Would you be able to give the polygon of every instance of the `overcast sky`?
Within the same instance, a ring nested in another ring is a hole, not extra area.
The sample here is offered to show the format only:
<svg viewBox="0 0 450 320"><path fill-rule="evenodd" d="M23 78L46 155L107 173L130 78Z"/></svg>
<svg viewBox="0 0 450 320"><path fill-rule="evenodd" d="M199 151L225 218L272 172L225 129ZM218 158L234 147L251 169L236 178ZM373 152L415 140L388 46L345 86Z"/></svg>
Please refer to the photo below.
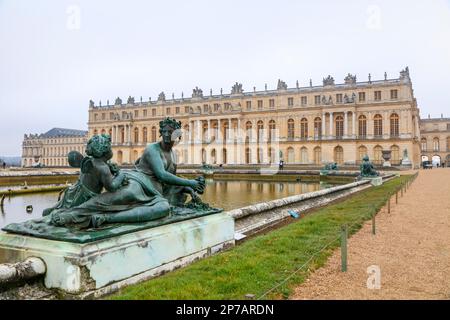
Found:
<svg viewBox="0 0 450 320"><path fill-rule="evenodd" d="M373 79L382 79L385 70L390 78L397 77L400 70L409 65L414 90L422 116L450 116L450 4L448 0L412 1L331 1L269 0L241 1L130 1L0 0L0 155L21 155L21 144L24 133L43 133L54 127L87 129L88 101L92 99L103 104L119 96L124 100L131 94L138 102L140 97L156 99L159 92L164 91L169 98L173 91L178 98L183 90L186 96L190 96L193 87L198 86L207 94L210 88L217 94L222 86L227 93L235 81L243 83L244 90L263 89L266 82L270 88L275 88L279 77L292 87L298 79L301 86L307 86L311 77L314 84L321 84L322 78L331 74L339 84L348 72L356 74L359 81L366 81L369 72Z"/></svg>

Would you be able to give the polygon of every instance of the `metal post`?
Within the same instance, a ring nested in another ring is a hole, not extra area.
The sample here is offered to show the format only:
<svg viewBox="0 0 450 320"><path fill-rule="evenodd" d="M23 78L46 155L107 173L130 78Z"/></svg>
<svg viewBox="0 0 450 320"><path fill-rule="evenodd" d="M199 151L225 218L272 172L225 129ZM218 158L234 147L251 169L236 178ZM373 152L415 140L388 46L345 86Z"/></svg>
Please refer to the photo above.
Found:
<svg viewBox="0 0 450 320"><path fill-rule="evenodd" d="M348 227L347 225L343 225L341 228L341 270L342 272L346 272L347 270L347 243L348 231Z"/></svg>
<svg viewBox="0 0 450 320"><path fill-rule="evenodd" d="M398 204L398 189L396 192L396 204Z"/></svg>
<svg viewBox="0 0 450 320"><path fill-rule="evenodd" d="M403 197L403 185L402 184L400 189L401 191L401 197Z"/></svg>
<svg viewBox="0 0 450 320"><path fill-rule="evenodd" d="M390 209L390 199L391 199L389 195L388 204L387 203L388 207L388 212L389 214L391 210Z"/></svg>
<svg viewBox="0 0 450 320"><path fill-rule="evenodd" d="M372 234L374 235L376 234L376 230L375 217L376 216L375 211L372 215Z"/></svg>

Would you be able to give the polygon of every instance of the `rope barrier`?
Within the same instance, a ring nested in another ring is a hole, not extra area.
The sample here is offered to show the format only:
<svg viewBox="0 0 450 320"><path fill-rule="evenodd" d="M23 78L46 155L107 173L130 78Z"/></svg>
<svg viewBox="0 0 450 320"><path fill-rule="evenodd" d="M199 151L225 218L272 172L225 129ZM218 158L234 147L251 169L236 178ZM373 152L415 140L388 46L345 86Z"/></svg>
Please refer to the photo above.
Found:
<svg viewBox="0 0 450 320"><path fill-rule="evenodd" d="M326 249L333 243L340 239L341 239L341 234L324 246L318 251L311 255L307 261L283 280L267 291L256 299L259 300L285 283L296 274L312 261L314 257L315 257L320 253ZM403 189L406 185L403 183L393 191L388 193L386 200L386 202L390 200L394 193L398 194L398 191ZM364 221L360 222L355 222L347 227L350 235L352 229L357 225L360 225L366 222ZM371 216L373 217L381 210L377 210L375 206L372 207L372 212ZM418 176L418 171L411 178L410 176L407 181L413 182Z"/></svg>

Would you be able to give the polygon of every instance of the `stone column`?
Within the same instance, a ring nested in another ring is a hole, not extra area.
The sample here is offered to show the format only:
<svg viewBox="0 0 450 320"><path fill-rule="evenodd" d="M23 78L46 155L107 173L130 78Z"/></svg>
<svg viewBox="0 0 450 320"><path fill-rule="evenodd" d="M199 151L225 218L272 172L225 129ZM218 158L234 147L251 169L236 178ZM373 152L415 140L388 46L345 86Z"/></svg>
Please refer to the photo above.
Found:
<svg viewBox="0 0 450 320"><path fill-rule="evenodd" d="M327 113L323 112L322 117L322 124L321 122L322 127L322 131L321 136L324 137L325 137L326 133L326 114Z"/></svg>
<svg viewBox="0 0 450 320"><path fill-rule="evenodd" d="M385 111L387 112L384 112L383 134L383 138L385 139L390 137L390 123L389 112Z"/></svg>
<svg viewBox="0 0 450 320"><path fill-rule="evenodd" d="M218 126L217 126L218 128L216 140L221 143L222 141L221 126L221 120L219 117L218 122Z"/></svg>
<svg viewBox="0 0 450 320"><path fill-rule="evenodd" d="M347 138L348 136L348 113L346 112L344 112L344 138Z"/></svg>
<svg viewBox="0 0 450 320"><path fill-rule="evenodd" d="M232 136L232 119L230 118L228 118L228 127L227 142L232 142L230 143L234 142L232 140L233 137Z"/></svg>
<svg viewBox="0 0 450 320"><path fill-rule="evenodd" d="M200 143L201 141L201 129L200 120L196 120L196 137L195 139L197 143Z"/></svg>
<svg viewBox="0 0 450 320"><path fill-rule="evenodd" d="M132 142L132 132L133 126L131 125L129 125L128 130L128 141L130 145Z"/></svg>
<svg viewBox="0 0 450 320"><path fill-rule="evenodd" d="M211 122L209 118L207 121L207 139L210 140L211 136L210 132Z"/></svg>
<svg viewBox="0 0 450 320"><path fill-rule="evenodd" d="M241 126L241 122L240 118L236 119L238 120L237 129L238 141L239 143L242 142L242 134L241 136L242 131Z"/></svg>
<svg viewBox="0 0 450 320"><path fill-rule="evenodd" d="M329 129L329 138L332 139L333 139L333 112L330 112L330 116Z"/></svg>
<svg viewBox="0 0 450 320"><path fill-rule="evenodd" d="M352 138L356 138L357 133L356 126L356 113L354 112L352 112Z"/></svg>

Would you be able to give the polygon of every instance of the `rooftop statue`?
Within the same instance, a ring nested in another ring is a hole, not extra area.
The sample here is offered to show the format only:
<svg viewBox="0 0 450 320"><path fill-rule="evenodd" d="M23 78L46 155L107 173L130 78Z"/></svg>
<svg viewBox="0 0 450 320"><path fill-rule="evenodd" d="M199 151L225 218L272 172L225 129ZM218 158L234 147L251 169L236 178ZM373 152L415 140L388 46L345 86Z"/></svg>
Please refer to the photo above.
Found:
<svg viewBox="0 0 450 320"><path fill-rule="evenodd" d="M232 86L232 89L231 94L239 94L243 93L243 89L242 84L241 84L237 82Z"/></svg>
<svg viewBox="0 0 450 320"><path fill-rule="evenodd" d="M331 86L335 85L334 78L329 75L328 76L328 77L323 79L323 86Z"/></svg>
<svg viewBox="0 0 450 320"><path fill-rule="evenodd" d="M287 90L288 88L287 84L285 84L287 83L279 79L278 82L277 86L277 90Z"/></svg>
<svg viewBox="0 0 450 320"><path fill-rule="evenodd" d="M181 138L181 123L171 118L166 118L160 122L161 141L149 144L135 164L135 168L119 170L116 165L109 162L112 156L110 136L102 135L91 138L87 148L87 158L73 152L69 156L70 165L81 166L81 174L77 183L66 190L61 201L51 208L44 210L43 218L9 225L2 229L9 232L65 241L87 242L136 230L223 211L220 209L212 208L198 197L205 191L205 179L201 176L194 179L187 179L177 176L175 158L172 148ZM192 199L186 204L189 195ZM103 187L106 191L102 193Z"/></svg>
<svg viewBox="0 0 450 320"><path fill-rule="evenodd" d="M407 67L401 71L400 72L400 79L403 80L405 79L408 80L410 79L409 70L409 68Z"/></svg>
<svg viewBox="0 0 450 320"><path fill-rule="evenodd" d="M135 101L134 97L129 96L127 100L127 104L134 104L135 102Z"/></svg>
<svg viewBox="0 0 450 320"><path fill-rule="evenodd" d="M118 96L115 100L115 105L121 105L122 103L122 99L119 97Z"/></svg>
<svg viewBox="0 0 450 320"><path fill-rule="evenodd" d="M356 75L351 75L353 74L348 73L348 75L344 78L345 84L356 84Z"/></svg>
<svg viewBox="0 0 450 320"><path fill-rule="evenodd" d="M95 106L94 102L95 101L91 100L89 102L89 107L92 108Z"/></svg>
<svg viewBox="0 0 450 320"><path fill-rule="evenodd" d="M360 176L363 177L374 177L379 176L379 173L374 169L373 164L369 161L369 157L366 155L365 155L362 160L362 162L360 166Z"/></svg>
<svg viewBox="0 0 450 320"><path fill-rule="evenodd" d="M162 92L158 95L158 101L165 101L166 99L165 94L166 93Z"/></svg>
<svg viewBox="0 0 450 320"><path fill-rule="evenodd" d="M199 97L203 97L203 93L202 89L201 89L197 87L193 89L192 97L194 98Z"/></svg>

